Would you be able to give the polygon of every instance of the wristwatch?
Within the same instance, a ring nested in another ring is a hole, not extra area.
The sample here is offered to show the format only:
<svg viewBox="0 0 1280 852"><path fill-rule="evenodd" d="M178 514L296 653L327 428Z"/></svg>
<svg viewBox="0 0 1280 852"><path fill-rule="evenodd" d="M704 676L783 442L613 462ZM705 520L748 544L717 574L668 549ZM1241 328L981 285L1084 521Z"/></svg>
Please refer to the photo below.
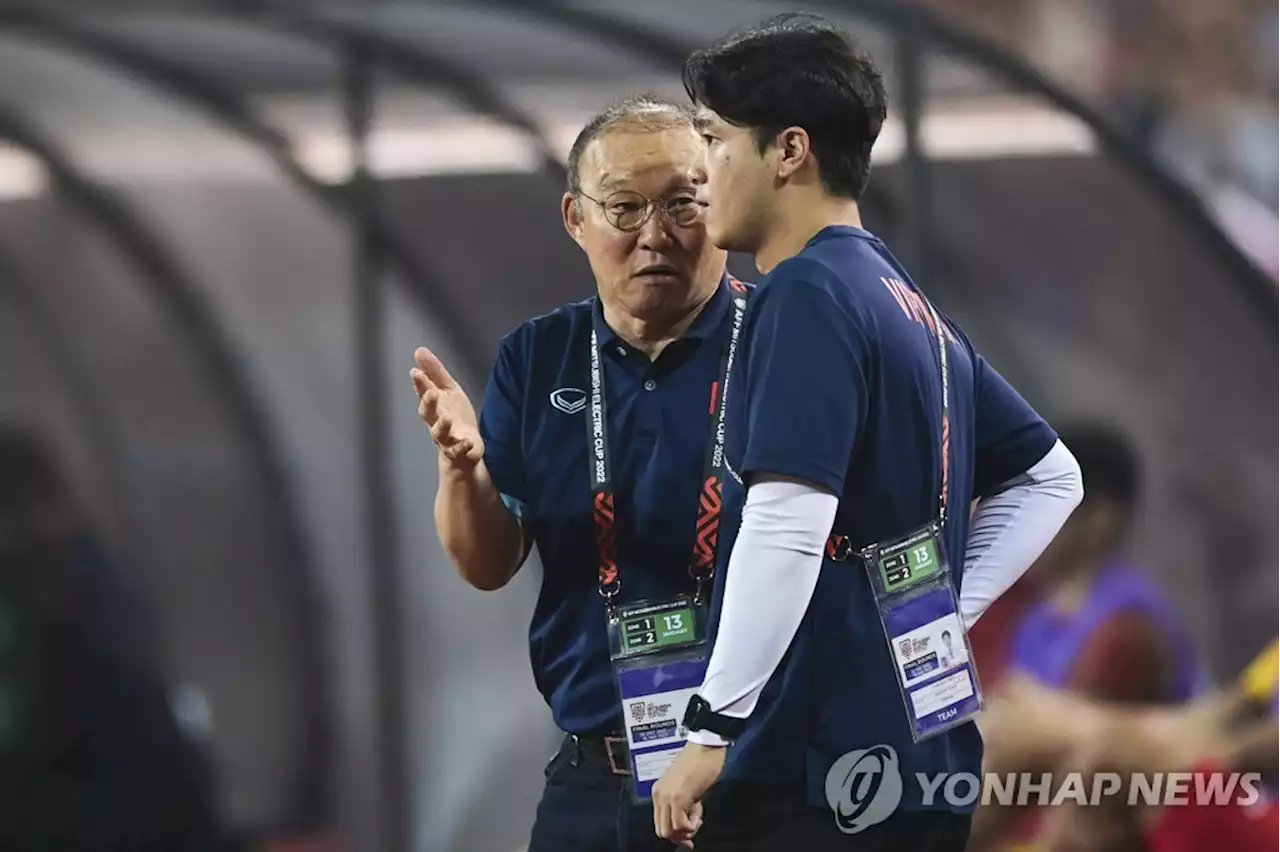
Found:
<svg viewBox="0 0 1280 852"><path fill-rule="evenodd" d="M695 694L688 703L683 719L683 725L690 731L709 731L727 740L733 740L740 736L747 724L747 720L713 712L709 703L700 696Z"/></svg>

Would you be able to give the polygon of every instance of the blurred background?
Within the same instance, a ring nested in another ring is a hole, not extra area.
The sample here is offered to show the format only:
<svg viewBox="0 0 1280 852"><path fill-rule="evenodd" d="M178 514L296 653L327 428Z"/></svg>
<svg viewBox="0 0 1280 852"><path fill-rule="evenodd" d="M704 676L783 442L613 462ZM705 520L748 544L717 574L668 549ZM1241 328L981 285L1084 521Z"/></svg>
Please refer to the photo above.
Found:
<svg viewBox="0 0 1280 852"><path fill-rule="evenodd" d="M428 344L478 397L500 336L524 319L594 292L588 267L559 222L564 155L593 111L636 89L679 95L678 64L689 49L792 4L741 0L306 3L51 0L0 5L0 849L508 852L524 844L557 735L531 679L525 635L540 577L534 559L502 593L481 594L459 580L438 546L431 517L437 463L407 379L414 345ZM1141 464L1132 531L1114 544L1161 592L1209 681L1228 679L1277 632L1277 16L1275 4L1235 0L814 0L803 6L846 23L885 70L892 103L863 217L996 365L1053 422L1106 427Z"/></svg>

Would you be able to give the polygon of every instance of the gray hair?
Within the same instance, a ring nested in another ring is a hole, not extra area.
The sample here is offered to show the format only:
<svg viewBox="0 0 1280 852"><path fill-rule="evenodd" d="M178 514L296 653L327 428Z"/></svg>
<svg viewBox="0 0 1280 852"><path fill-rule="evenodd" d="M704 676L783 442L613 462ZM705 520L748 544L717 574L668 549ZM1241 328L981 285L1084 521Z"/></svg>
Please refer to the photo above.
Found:
<svg viewBox="0 0 1280 852"><path fill-rule="evenodd" d="M570 151L567 163L567 191L575 195L581 192L580 165L582 156L591 142L611 132L619 131L638 132L657 132L684 127L692 127L694 118L693 108L690 104L661 97L654 94L642 94L629 97L614 104L596 115L585 125L576 138Z"/></svg>

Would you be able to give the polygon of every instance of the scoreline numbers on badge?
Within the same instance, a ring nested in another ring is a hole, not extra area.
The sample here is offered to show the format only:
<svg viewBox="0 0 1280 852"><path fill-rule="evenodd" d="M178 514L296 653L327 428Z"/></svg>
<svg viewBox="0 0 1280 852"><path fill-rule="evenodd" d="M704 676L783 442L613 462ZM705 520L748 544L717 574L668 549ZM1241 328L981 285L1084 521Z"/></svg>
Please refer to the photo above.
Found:
<svg viewBox="0 0 1280 852"><path fill-rule="evenodd" d="M686 643L693 639L695 630L694 614L691 608L685 607L671 611L646 614L642 613L630 616L623 621L622 629L623 651L628 654L636 651L667 647Z"/></svg>

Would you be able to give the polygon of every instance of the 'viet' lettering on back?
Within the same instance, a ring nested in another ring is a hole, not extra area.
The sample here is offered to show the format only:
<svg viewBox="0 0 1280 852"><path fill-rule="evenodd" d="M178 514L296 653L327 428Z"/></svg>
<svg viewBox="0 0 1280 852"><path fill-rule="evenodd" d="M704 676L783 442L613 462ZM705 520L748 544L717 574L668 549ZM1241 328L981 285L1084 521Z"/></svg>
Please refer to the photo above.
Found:
<svg viewBox="0 0 1280 852"><path fill-rule="evenodd" d="M907 317L919 323L936 335L938 330L934 328L932 313L921 295L898 279L881 277L881 281L893 296ZM958 344L957 338L948 326L943 322L943 331L948 341L954 344Z"/></svg>

